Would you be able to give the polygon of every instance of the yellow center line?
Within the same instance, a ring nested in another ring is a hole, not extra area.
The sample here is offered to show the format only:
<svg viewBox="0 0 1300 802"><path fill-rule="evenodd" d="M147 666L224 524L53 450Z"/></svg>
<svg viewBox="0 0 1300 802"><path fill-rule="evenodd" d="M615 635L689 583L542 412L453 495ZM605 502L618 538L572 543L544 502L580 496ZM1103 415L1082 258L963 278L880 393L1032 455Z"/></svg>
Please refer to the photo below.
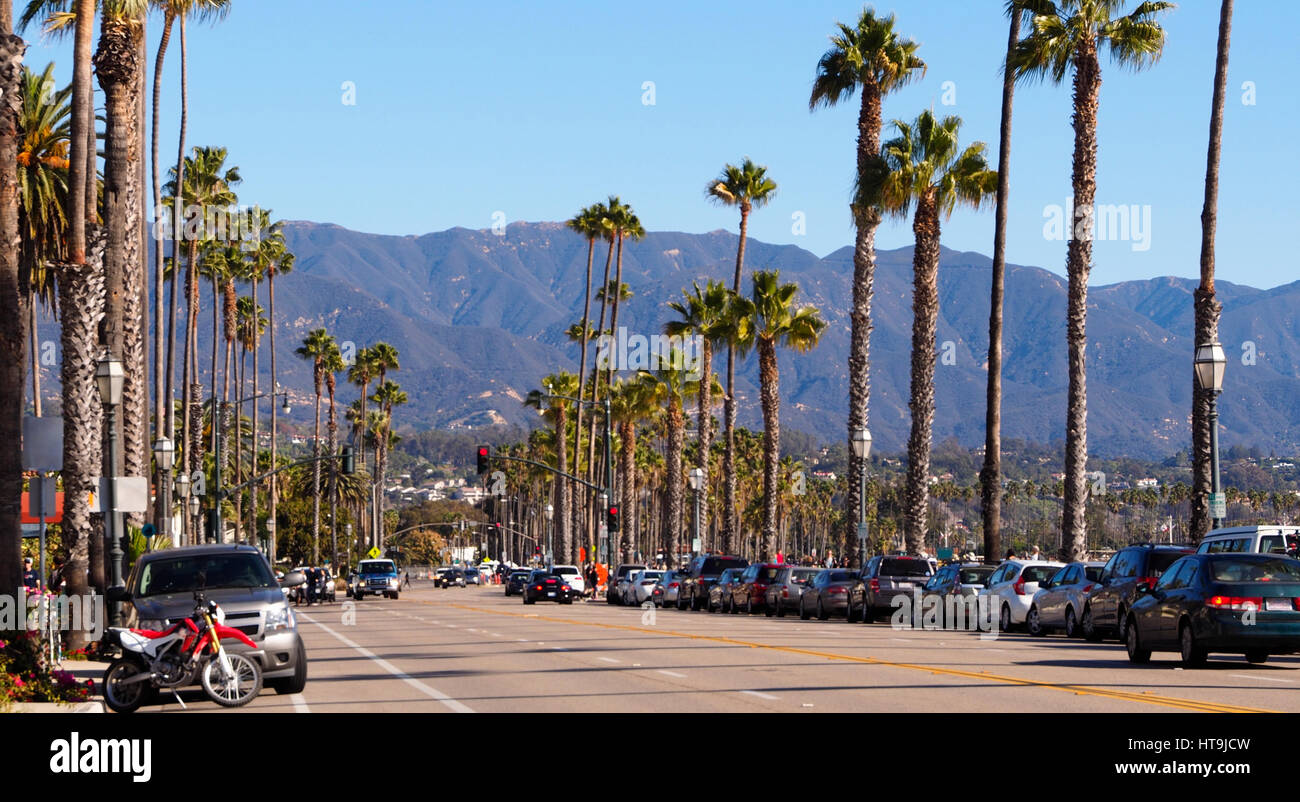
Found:
<svg viewBox="0 0 1300 802"><path fill-rule="evenodd" d="M1237 713L1258 713L1281 712L1266 709L1245 707L1176 697L1034 680L1012 676L901 662L872 657L864 657L742 640L721 636L696 634L656 628L558 618L532 613L524 614L452 603L447 606L468 611L588 627L628 631L660 636L668 636L762 649L834 660L929 672L935 674L1013 685L1042 688L1072 693L1200 712ZM432 601L414 600L419 603L433 605Z"/></svg>

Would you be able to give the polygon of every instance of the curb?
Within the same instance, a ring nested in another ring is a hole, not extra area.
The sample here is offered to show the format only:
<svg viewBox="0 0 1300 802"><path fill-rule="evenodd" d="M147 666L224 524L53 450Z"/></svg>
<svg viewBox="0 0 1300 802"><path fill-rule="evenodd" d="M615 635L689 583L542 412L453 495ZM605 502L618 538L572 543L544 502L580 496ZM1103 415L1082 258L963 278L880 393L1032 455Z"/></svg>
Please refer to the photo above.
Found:
<svg viewBox="0 0 1300 802"><path fill-rule="evenodd" d="M55 703L19 703L15 705L13 712L18 713L32 713L36 714L47 713L65 714L78 713L105 713L104 704L98 701L90 701L71 705Z"/></svg>

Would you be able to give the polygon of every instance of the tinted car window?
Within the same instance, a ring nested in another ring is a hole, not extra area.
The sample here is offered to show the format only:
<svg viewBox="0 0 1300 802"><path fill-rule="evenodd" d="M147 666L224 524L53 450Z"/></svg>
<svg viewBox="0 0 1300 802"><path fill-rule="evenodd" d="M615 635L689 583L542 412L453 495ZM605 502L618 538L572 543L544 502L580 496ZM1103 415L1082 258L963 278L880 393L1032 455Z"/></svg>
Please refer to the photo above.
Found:
<svg viewBox="0 0 1300 802"><path fill-rule="evenodd" d="M1136 576L1136 566L1135 555L1133 551L1124 550L1119 553L1114 568L1114 575L1118 578L1127 578Z"/></svg>
<svg viewBox="0 0 1300 802"><path fill-rule="evenodd" d="M857 578L856 572L840 570L835 570L828 572L827 582L838 582L851 581Z"/></svg>
<svg viewBox="0 0 1300 802"><path fill-rule="evenodd" d="M1209 575L1214 581L1227 583L1242 582L1293 582L1300 581L1300 562L1287 559L1244 560L1222 559L1210 559L1209 564Z"/></svg>
<svg viewBox="0 0 1300 802"><path fill-rule="evenodd" d="M816 575L817 571L809 569L811 570L802 570L794 571L792 576L791 581L797 584L806 584L812 580Z"/></svg>
<svg viewBox="0 0 1300 802"><path fill-rule="evenodd" d="M881 562L880 574L888 576L927 576L931 573L928 561L916 559L886 558Z"/></svg>
<svg viewBox="0 0 1300 802"><path fill-rule="evenodd" d="M771 583L779 580L782 569L771 566L758 569L753 579L760 582Z"/></svg>
<svg viewBox="0 0 1300 802"><path fill-rule="evenodd" d="M1089 582L1095 582L1099 581L1104 570L1104 567L1100 566L1086 566L1084 569L1084 574Z"/></svg>
<svg viewBox="0 0 1300 802"><path fill-rule="evenodd" d="M1287 552L1285 538L1281 535L1264 535L1260 540L1259 551L1263 553L1284 554Z"/></svg>
<svg viewBox="0 0 1300 802"><path fill-rule="evenodd" d="M1146 571L1144 576L1151 577L1160 577L1168 567L1184 556L1184 553L1163 551L1153 551L1149 556Z"/></svg>
<svg viewBox="0 0 1300 802"><path fill-rule="evenodd" d="M1053 574L1059 568L1051 566L1044 566L1033 565L1025 567L1021 577L1026 582L1042 582Z"/></svg>
<svg viewBox="0 0 1300 802"><path fill-rule="evenodd" d="M723 558L711 557L704 560L699 573L703 575L708 575L719 574L723 571L730 568L744 568L747 564L746 560L734 558Z"/></svg>
<svg viewBox="0 0 1300 802"><path fill-rule="evenodd" d="M1046 585L1054 585L1065 584L1071 569L1068 566L1057 571L1046 581Z"/></svg>
<svg viewBox="0 0 1300 802"><path fill-rule="evenodd" d="M1156 588L1163 590L1174 590L1187 586L1188 571L1191 561L1176 563L1165 571L1156 585Z"/></svg>
<svg viewBox="0 0 1300 802"><path fill-rule="evenodd" d="M962 584L982 584L988 581L995 570L991 568L964 568L959 570L961 576L960 580Z"/></svg>
<svg viewBox="0 0 1300 802"><path fill-rule="evenodd" d="M261 554L238 552L226 552L153 559L144 565L136 597L170 593L191 593L196 590L222 588L278 588L278 584Z"/></svg>

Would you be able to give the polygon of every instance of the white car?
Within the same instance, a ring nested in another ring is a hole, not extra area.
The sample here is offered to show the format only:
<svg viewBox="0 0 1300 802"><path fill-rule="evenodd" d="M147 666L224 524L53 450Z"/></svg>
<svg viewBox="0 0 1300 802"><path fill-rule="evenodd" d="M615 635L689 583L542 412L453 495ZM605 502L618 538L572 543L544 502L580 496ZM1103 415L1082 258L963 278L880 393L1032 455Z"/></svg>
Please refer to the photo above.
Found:
<svg viewBox="0 0 1300 802"><path fill-rule="evenodd" d="M1058 562L1014 559L1003 562L989 578L985 588L979 595L988 597L992 612L998 616L1000 630L1004 632L1024 625L1035 594L1039 591L1039 582L1045 582L1065 564Z"/></svg>
<svg viewBox="0 0 1300 802"><path fill-rule="evenodd" d="M655 587L663 576L665 572L661 570L647 569L630 574L630 582L624 592L625 603L635 606L639 606L652 600L652 594Z"/></svg>
<svg viewBox="0 0 1300 802"><path fill-rule="evenodd" d="M573 565L554 565L551 573L563 576L565 581L576 591L581 594L585 594L585 580L579 568Z"/></svg>

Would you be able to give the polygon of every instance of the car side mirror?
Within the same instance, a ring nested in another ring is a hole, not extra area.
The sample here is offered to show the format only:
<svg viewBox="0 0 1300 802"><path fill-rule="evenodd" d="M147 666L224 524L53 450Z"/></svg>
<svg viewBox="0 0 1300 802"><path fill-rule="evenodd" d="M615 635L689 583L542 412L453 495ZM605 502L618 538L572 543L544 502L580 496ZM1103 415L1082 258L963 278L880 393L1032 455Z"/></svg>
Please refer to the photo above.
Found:
<svg viewBox="0 0 1300 802"><path fill-rule="evenodd" d="M118 603L129 602L133 599L131 593L123 586L114 586L108 588L104 594L108 602Z"/></svg>
<svg viewBox="0 0 1300 802"><path fill-rule="evenodd" d="M279 584L283 588L290 588L299 586L305 584L307 580L305 574L300 571L293 571L286 574Z"/></svg>

